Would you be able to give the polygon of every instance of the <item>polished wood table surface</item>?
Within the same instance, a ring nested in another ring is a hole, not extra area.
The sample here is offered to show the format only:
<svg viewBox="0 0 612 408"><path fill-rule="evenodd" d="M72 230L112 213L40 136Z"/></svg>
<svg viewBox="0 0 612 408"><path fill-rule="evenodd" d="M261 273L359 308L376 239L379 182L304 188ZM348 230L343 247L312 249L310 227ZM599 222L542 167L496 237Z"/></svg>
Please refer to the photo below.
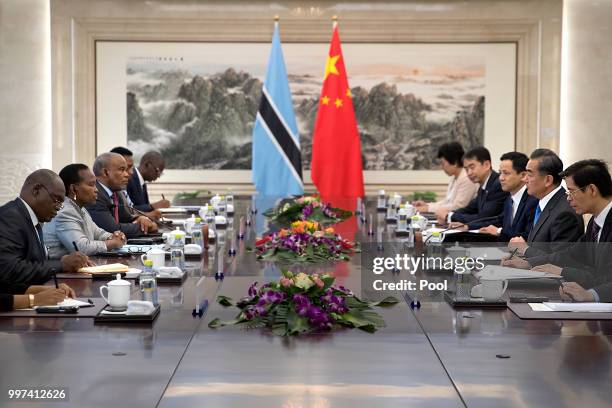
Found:
<svg viewBox="0 0 612 408"><path fill-rule="evenodd" d="M237 309L224 308L214 302L217 293L236 298L244 296L250 284L279 278L279 266L258 262L246 248L267 228L259 210L254 226L248 229L246 241L237 241L237 257L224 257L224 280L214 280L217 264L212 254L201 261L188 261L189 278L181 285L159 286L161 313L153 325L94 325L92 318L0 318L0 393L0 406L160 407L393 407L398 406L455 407L538 407L609 406L612 400L610 359L612 324L600 321L521 320L508 309L451 308L444 300L441 292L395 293L403 301L391 308L379 310L388 326L373 334L354 330L284 339L259 331L242 331L232 327L210 330L206 324L213 318L232 319ZM357 255L348 263L304 269L326 271L336 276L338 282L359 293L371 294L363 277L372 272L362 267L362 258ZM68 388L69 402L10 402L6 390L44 387ZM83 279L64 279L83 298L97 297L102 281ZM419 271L414 278L454 284L452 272ZM545 293L554 298L557 286L542 284L536 287L511 287L511 291ZM402 244L385 231L385 254L402 251ZM192 317L192 310L201 299L208 299L211 305L202 319ZM358 222L356 239L368 245L367 227ZM125 262L138 267L140 259L135 256L128 259L98 259L102 262ZM248 201L237 201L235 220L244 215ZM408 301L417 295L422 307L412 310ZM221 241L229 242L229 230L222 233ZM394 279L411 278L404 271ZM133 300L138 298L137 288L133 286Z"/></svg>

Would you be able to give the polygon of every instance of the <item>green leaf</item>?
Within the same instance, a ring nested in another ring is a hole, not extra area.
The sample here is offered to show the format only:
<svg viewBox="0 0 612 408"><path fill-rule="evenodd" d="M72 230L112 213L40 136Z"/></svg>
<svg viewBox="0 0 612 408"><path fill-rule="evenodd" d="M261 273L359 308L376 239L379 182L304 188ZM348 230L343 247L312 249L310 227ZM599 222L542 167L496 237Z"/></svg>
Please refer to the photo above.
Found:
<svg viewBox="0 0 612 408"><path fill-rule="evenodd" d="M287 323L289 334L308 332L310 328L307 318L299 316L292 307L288 307L287 318Z"/></svg>
<svg viewBox="0 0 612 408"><path fill-rule="evenodd" d="M369 333L373 333L377 331L377 327L376 326L372 324L367 324L369 325L364 325L357 328L364 331L365 331Z"/></svg>
<svg viewBox="0 0 612 408"><path fill-rule="evenodd" d="M399 301L398 299L392 296L389 296L377 302L373 302L369 303L370 306L389 307L394 305L398 303Z"/></svg>
<svg viewBox="0 0 612 408"><path fill-rule="evenodd" d="M223 306L226 307L233 306L232 299L226 296L220 295L218 295L217 298L217 302Z"/></svg>
<svg viewBox="0 0 612 408"><path fill-rule="evenodd" d="M234 325L238 324L243 320L239 319L235 319L228 321L222 321L218 318L214 318L216 319L211 320L208 325L209 328L217 328L225 326Z"/></svg>
<svg viewBox="0 0 612 408"><path fill-rule="evenodd" d="M369 303L362 301L356 297L352 296L345 298L346 305L351 309L364 309L369 307Z"/></svg>
<svg viewBox="0 0 612 408"><path fill-rule="evenodd" d="M244 321L236 323L236 326L242 329L247 330L251 330L266 327L266 322L268 321L257 318L255 318L249 321Z"/></svg>
<svg viewBox="0 0 612 408"><path fill-rule="evenodd" d="M342 316L345 321L352 323L354 327L359 328L370 325L374 325L374 328L385 327L385 323L381 316L375 312L371 310L352 310L342 315Z"/></svg>
<svg viewBox="0 0 612 408"><path fill-rule="evenodd" d="M223 322L218 318L216 318L209 322L208 327L211 328L216 328L224 326Z"/></svg>
<svg viewBox="0 0 612 408"><path fill-rule="evenodd" d="M288 332L287 329L287 324L285 323L275 323L272 328L273 335L274 334L280 336L286 336Z"/></svg>

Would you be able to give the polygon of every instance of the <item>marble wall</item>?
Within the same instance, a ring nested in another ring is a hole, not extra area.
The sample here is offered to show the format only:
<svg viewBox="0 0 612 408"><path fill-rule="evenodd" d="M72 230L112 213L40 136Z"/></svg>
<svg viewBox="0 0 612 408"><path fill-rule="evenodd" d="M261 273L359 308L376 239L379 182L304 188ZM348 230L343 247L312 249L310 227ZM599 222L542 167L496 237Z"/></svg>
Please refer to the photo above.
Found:
<svg viewBox="0 0 612 408"><path fill-rule="evenodd" d="M16 196L26 175L37 168L52 167L51 130L50 35L50 9L48 0L0 0L0 204Z"/></svg>
<svg viewBox="0 0 612 408"><path fill-rule="evenodd" d="M563 60L561 114L561 156L566 164L587 158L600 158L612 163L612 0L565 0L564 5L563 34Z"/></svg>

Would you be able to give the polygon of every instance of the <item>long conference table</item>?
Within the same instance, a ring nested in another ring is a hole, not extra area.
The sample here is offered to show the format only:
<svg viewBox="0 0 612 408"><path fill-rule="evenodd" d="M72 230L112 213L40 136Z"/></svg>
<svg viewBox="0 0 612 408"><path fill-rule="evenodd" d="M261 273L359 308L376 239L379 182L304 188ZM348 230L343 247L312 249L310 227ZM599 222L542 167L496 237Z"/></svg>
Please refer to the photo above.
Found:
<svg viewBox="0 0 612 408"><path fill-rule="evenodd" d="M603 321L521 320L508 309L455 309L444 301L441 291L420 293L421 308L410 308L408 298L399 292L400 304L379 310L387 325L373 335L355 329L283 339L261 330L244 331L230 326L211 330L207 323L214 318L231 319L237 314L236 308L224 308L214 301L219 293L236 299L245 296L250 283L278 279L280 270L276 264L258 262L248 248L266 227L260 209L253 226L246 229L246 239L237 241L237 256L225 257L224 280L215 280L214 245L202 261L188 261L189 278L181 285L159 286L161 313L153 324L93 324L93 319L82 317L45 318L0 317L0 406L153 407L405 407L541 407L610 406L612 399L610 349L612 326ZM336 282L360 294L364 280L360 255L355 255L350 261L313 269L336 275ZM8 389L34 389L44 387L68 389L68 402L8 400ZM105 281L70 278L64 280L83 298L99 297L99 288ZM192 309L204 298L211 302L203 318L192 317ZM98 263L126 262L138 268L141 258L136 256L126 259L96 259ZM250 200L236 200L235 221L244 215ZM420 273L432 281L452 280L452 275ZM356 240L368 242L366 225L359 223ZM132 286L132 299L139 299L137 284ZM546 288L552 297L556 288Z"/></svg>

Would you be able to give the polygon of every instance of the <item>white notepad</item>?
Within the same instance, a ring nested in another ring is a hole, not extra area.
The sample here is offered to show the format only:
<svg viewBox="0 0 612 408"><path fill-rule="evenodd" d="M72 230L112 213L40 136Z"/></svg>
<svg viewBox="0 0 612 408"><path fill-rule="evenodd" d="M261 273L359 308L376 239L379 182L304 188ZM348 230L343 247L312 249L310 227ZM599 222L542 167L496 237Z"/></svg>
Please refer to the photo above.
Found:
<svg viewBox="0 0 612 408"><path fill-rule="evenodd" d="M162 214L165 213L186 213L187 211L187 209L186 208L176 207L171 207L167 208L160 208L159 210Z"/></svg>
<svg viewBox="0 0 612 408"><path fill-rule="evenodd" d="M486 265L482 270L476 273L475 276L480 279L497 280L509 280L532 279L540 279L544 278L555 279L562 279L562 276L544 272L533 271L501 266L499 265Z"/></svg>
<svg viewBox="0 0 612 408"><path fill-rule="evenodd" d="M469 247L468 250L468 257L475 258L482 258L485 260L500 260L509 255L509 253L501 248L497 247Z"/></svg>
<svg viewBox="0 0 612 408"><path fill-rule="evenodd" d="M529 305L533 311L548 312L581 312L608 313L612 312L612 303L592 303L588 302L582 303L569 303L547 302L542 303L529 303Z"/></svg>

